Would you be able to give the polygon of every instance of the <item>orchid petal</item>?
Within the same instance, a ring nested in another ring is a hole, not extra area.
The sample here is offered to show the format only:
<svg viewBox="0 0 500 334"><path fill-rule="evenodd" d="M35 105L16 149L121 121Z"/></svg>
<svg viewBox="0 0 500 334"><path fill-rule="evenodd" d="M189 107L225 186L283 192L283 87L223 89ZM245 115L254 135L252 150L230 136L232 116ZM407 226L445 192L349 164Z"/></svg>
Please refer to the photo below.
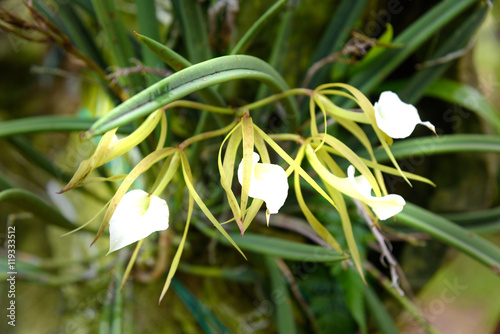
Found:
<svg viewBox="0 0 500 334"><path fill-rule="evenodd" d="M253 166L250 183L249 196L253 198L257 198L265 201L269 214L275 214L283 206L288 194L288 187L287 175L284 169L280 166L275 164L259 163L260 158L259 154L253 152ZM238 167L238 180L242 185L243 171L243 160Z"/></svg>
<svg viewBox="0 0 500 334"><path fill-rule="evenodd" d="M401 212L406 202L400 195L392 194L380 197L373 196L371 195L372 187L364 175L360 175L356 177L354 176L355 170L354 166L349 166L347 171L348 179L357 191L365 199L361 200L373 209L374 213L379 217L380 220L385 220Z"/></svg>
<svg viewBox="0 0 500 334"><path fill-rule="evenodd" d="M169 225L169 210L166 201L156 196L149 194L142 190L132 190L123 196L111 218L110 223L110 249L108 254L129 245L150 235L151 233L167 229Z"/></svg>
<svg viewBox="0 0 500 334"><path fill-rule="evenodd" d="M429 122L422 122L418 114L417 110L413 105L402 102L396 93L390 91L386 91L381 94L378 102L374 105L376 120L378 127L389 136L393 138L406 138L412 133L416 125L419 124L426 126L435 133L436 133L434 125Z"/></svg>

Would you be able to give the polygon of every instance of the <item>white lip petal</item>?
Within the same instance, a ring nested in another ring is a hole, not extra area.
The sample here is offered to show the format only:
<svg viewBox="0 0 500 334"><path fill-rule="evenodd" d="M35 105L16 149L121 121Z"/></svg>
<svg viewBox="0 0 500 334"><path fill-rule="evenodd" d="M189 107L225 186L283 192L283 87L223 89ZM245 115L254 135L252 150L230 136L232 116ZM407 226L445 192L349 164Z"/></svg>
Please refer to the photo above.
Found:
<svg viewBox="0 0 500 334"><path fill-rule="evenodd" d="M164 230L168 228L169 216L169 210L166 201L154 195L150 195L146 192L142 190L134 190L125 194L119 203L110 221L110 249L108 253L115 251L144 238L154 232Z"/></svg>
<svg viewBox="0 0 500 334"><path fill-rule="evenodd" d="M408 137L413 131L417 124L422 124L435 132L435 127L429 122L422 122L418 114L417 110L413 105L402 102L396 93L390 91L386 91L381 94L378 102L374 105L376 120L378 127L389 136L396 139Z"/></svg>
<svg viewBox="0 0 500 334"><path fill-rule="evenodd" d="M288 185L287 176L285 170L278 165L274 164L258 163L260 156L254 152L253 155L253 166L250 184L249 197L261 199L265 201L268 210L270 214L276 214L283 205L288 195ZM238 167L238 180L242 185L243 171L243 160Z"/></svg>
<svg viewBox="0 0 500 334"><path fill-rule="evenodd" d="M349 180L358 193L362 195L364 199L362 201L372 208L374 212L379 218L381 220L385 220L401 212L406 202L400 195L392 194L380 197L373 196L371 195L372 187L366 178L362 175L354 177L355 169L352 165L348 167L347 173Z"/></svg>

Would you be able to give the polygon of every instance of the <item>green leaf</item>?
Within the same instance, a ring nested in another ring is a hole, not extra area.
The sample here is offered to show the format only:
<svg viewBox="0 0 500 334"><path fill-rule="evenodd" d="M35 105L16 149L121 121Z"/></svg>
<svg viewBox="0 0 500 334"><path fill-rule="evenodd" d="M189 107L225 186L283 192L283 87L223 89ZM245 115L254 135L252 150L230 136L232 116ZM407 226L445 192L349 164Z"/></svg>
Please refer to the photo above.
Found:
<svg viewBox="0 0 500 334"><path fill-rule="evenodd" d="M349 268L339 273L339 282L345 297L346 304L349 310L359 327L361 333L367 334L367 323L363 291L365 287L365 284L359 275L351 268Z"/></svg>
<svg viewBox="0 0 500 334"><path fill-rule="evenodd" d="M163 61L171 68L176 72L188 67L192 66L192 63L171 49L164 45L152 39L142 35L135 33L138 39L155 54L159 59ZM222 97L217 92L213 87L209 87L209 88L201 90L198 93L203 100L207 103L217 106L225 106L225 103Z"/></svg>
<svg viewBox="0 0 500 334"><path fill-rule="evenodd" d="M429 57L429 62L433 61L436 63L418 70L404 86L402 89L396 89L397 92L401 99L407 103L416 103L420 98L433 82L443 74L454 62L453 56L457 56L462 52L467 49L468 45L479 27L482 23L490 8L485 4L466 16L452 32L443 36L443 40L436 45L436 50Z"/></svg>
<svg viewBox="0 0 500 334"><path fill-rule="evenodd" d="M441 216L462 226L477 233L495 233L500 231L500 207L489 209L470 212L451 213L445 214L441 214Z"/></svg>
<svg viewBox="0 0 500 334"><path fill-rule="evenodd" d="M455 135L446 135L438 137L424 137L412 139L408 139L394 143L391 147L391 151L396 159L410 158L412 157L461 152L481 152L485 153L489 152L496 153L500 153L500 136L468 134L457 134ZM386 151L379 149L375 151L376 160L380 162L389 161Z"/></svg>
<svg viewBox="0 0 500 334"><path fill-rule="evenodd" d="M155 1L146 0L136 0L135 2L137 9L137 20L141 33L145 34L156 40L160 40L159 24L158 20L153 19L157 17L156 12ZM142 45L141 52L142 50L142 58L144 63L147 67L158 68L163 68L162 63L158 63L158 59L155 55L146 45ZM149 86L155 83L157 78L151 74L146 74L146 79Z"/></svg>
<svg viewBox="0 0 500 334"><path fill-rule="evenodd" d="M178 280L174 279L172 282L172 285L176 294L189 312L196 320L205 333L212 334L217 334L230 333L229 329L204 305L201 301Z"/></svg>
<svg viewBox="0 0 500 334"><path fill-rule="evenodd" d="M135 57L135 55L127 31L119 13L113 0L91 0L96 13L97 18L106 38L106 48L110 53L113 61L110 65L126 68L132 65L131 59ZM135 74L124 76L120 76L118 80L121 84L127 86L130 91L138 91L143 85L142 81L139 75Z"/></svg>
<svg viewBox="0 0 500 334"><path fill-rule="evenodd" d="M175 16L181 23L182 38L187 50L189 60L193 63L198 63L206 60L212 58L207 32L208 30L204 18L200 2L196 0L173 0L172 3L176 15Z"/></svg>
<svg viewBox="0 0 500 334"><path fill-rule="evenodd" d="M160 59L166 63L170 68L176 72L188 67L192 65L192 63L179 54L173 50L162 44L153 39L139 33L135 32L136 37L151 51Z"/></svg>
<svg viewBox="0 0 500 334"><path fill-rule="evenodd" d="M496 275L500 274L500 248L487 240L455 224L440 216L407 202L403 211L396 216L397 221L403 224L424 232L441 241L467 254L490 268Z"/></svg>
<svg viewBox="0 0 500 334"><path fill-rule="evenodd" d="M392 41L393 37L393 28L391 24L386 24L386 29L384 33L378 38L378 42L386 45L374 45L364 56L359 64L356 64L356 67L354 69L355 73L359 73L367 69L366 68L371 66L371 62L389 46Z"/></svg>
<svg viewBox="0 0 500 334"><path fill-rule="evenodd" d="M371 277L375 279L382 286L384 290L398 302L404 310L408 312L419 325L429 334L440 334L430 323L426 318L422 311L411 299L404 295L400 295L397 291L392 285L392 282L380 272L371 264L367 263L366 268Z"/></svg>
<svg viewBox="0 0 500 334"><path fill-rule="evenodd" d="M102 68L106 68L107 65L103 59L101 53L96 46L95 39L86 25L83 21L75 8L75 4L72 2L64 2L58 3L57 12L53 11L43 0L35 0L34 3L35 8L40 11L43 15L65 33L70 39L72 44L79 50Z"/></svg>
<svg viewBox="0 0 500 334"><path fill-rule="evenodd" d="M380 333L389 334L398 334L400 333L396 327L396 326L385 306L370 286L364 286L364 294L367 306L369 313L373 319Z"/></svg>
<svg viewBox="0 0 500 334"><path fill-rule="evenodd" d="M457 104L474 112L485 119L488 124L492 126L497 134L500 134L500 114L482 93L473 87L456 81L442 78L432 83L427 89L425 93L428 96L438 98L451 103ZM461 115L466 119L467 115Z"/></svg>
<svg viewBox="0 0 500 334"><path fill-rule="evenodd" d="M265 261L267 269L269 273L271 284L271 297L276 307L276 316L277 332L280 334L292 334L297 333L295 324L293 311L291 306L292 303L286 282L276 262L276 259L272 257L266 256Z"/></svg>
<svg viewBox="0 0 500 334"><path fill-rule="evenodd" d="M480 2L477 0L457 0L455 1L441 1L414 22L394 39L394 44L404 44L404 47L399 49L387 49L376 58L373 62L369 69L353 77L348 83L366 93L372 90L386 78L398 66L421 45L445 25L474 4Z"/></svg>
<svg viewBox="0 0 500 334"><path fill-rule="evenodd" d="M121 263L115 275L115 281L113 295L113 304L111 312L111 316L110 321L111 325L111 329L110 334L123 334L123 295L121 292L121 287L120 283L123 279L122 273L123 267Z"/></svg>
<svg viewBox="0 0 500 334"><path fill-rule="evenodd" d="M349 0L342 0L337 9L332 16L330 21L319 43L311 64L311 66L316 62L326 57L332 53L339 50L349 35L350 31L353 27L365 8L366 8L367 0L359 0L355 1ZM309 87L315 87L322 83L326 82L330 66L326 66L317 72L310 82Z"/></svg>
<svg viewBox="0 0 500 334"><path fill-rule="evenodd" d="M283 79L273 68L263 61L255 57L240 55L235 56L227 56L216 58L191 66L164 79L142 91L116 107L94 124L89 131L89 135L98 135L118 126L128 123L135 119L146 115L164 106L189 94L214 85L238 79L255 79L266 83L272 90L280 92L288 90L288 86ZM284 100L292 128L294 128L297 120L298 111L294 98L288 97Z"/></svg>
<svg viewBox="0 0 500 334"><path fill-rule="evenodd" d="M349 255L330 249L322 247L286 240L279 238L250 233L246 233L242 238L239 234L231 234L228 235L233 238L238 246L242 249L260 254L283 258L286 260L303 261L320 262L336 262L343 261L349 258ZM228 240L218 237L221 242L225 244L229 244Z"/></svg>
<svg viewBox="0 0 500 334"><path fill-rule="evenodd" d="M93 119L81 119L77 117L69 116L35 116L33 117L29 117L0 121L0 138L14 135L23 134L45 132L59 132L82 131L86 130L97 120ZM123 133L130 132L130 127L126 127L126 129L119 129Z"/></svg>
<svg viewBox="0 0 500 334"><path fill-rule="evenodd" d="M232 55L243 53L250 44L252 40L264 26L267 23L277 14L283 5L285 5L288 0L278 0L258 19L254 23L242 37L234 47L229 54Z"/></svg>
<svg viewBox="0 0 500 334"><path fill-rule="evenodd" d="M18 188L12 188L0 192L0 203L4 202L8 202L17 206L22 209L23 212L30 212L42 221L50 225L54 225L66 229L72 230L79 227L66 219L61 213L34 194L26 190Z"/></svg>
<svg viewBox="0 0 500 334"><path fill-rule="evenodd" d="M57 179L65 182L69 182L73 176L63 172L55 165L53 161L45 156L32 146L30 142L21 136L14 136L9 138L9 142L17 149L17 152L24 156L26 159L32 163L34 167L39 168L45 171ZM80 191L89 195L102 202L106 202L108 200L102 194L83 188L76 188Z"/></svg>
<svg viewBox="0 0 500 334"><path fill-rule="evenodd" d="M104 301L101 310L101 314L99 320L99 334L110 334L111 328L111 323L112 301L112 293L108 293L105 300ZM112 282L109 284L111 285L114 283ZM107 290L111 292L113 290Z"/></svg>

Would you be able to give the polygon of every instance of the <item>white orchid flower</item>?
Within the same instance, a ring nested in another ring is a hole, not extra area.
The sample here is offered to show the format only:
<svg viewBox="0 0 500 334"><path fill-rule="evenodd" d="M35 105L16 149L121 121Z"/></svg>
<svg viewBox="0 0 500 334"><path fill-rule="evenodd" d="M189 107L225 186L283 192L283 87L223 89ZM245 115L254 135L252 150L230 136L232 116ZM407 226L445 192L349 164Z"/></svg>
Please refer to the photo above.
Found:
<svg viewBox="0 0 500 334"><path fill-rule="evenodd" d="M275 164L259 163L260 155L254 152L253 155L252 169L249 193L249 197L260 199L266 203L267 209L267 217L269 220L269 215L278 213L278 210L283 206L288 194L288 187L287 175L284 169L280 166ZM241 185L242 184L243 176L243 161L239 164L238 173L238 179Z"/></svg>
<svg viewBox="0 0 500 334"><path fill-rule="evenodd" d="M167 229L169 225L169 209L165 200L141 190L132 190L124 195L115 210L109 224L110 234L110 249L108 254L149 236L151 233Z"/></svg>
<svg viewBox="0 0 500 334"><path fill-rule="evenodd" d="M380 96L379 101L374 104L376 120L378 127L389 136L396 139L408 137L413 131L416 125L419 124L426 126L435 133L436 133L434 125L429 122L422 122L418 114L417 110L413 105L402 102L396 93L389 91L385 91Z"/></svg>
<svg viewBox="0 0 500 334"><path fill-rule="evenodd" d="M406 202L400 195L390 194L381 197L371 196L372 187L364 175L354 176L355 170L354 166L350 165L347 170L348 179L357 192L363 197L361 198L359 196L351 196L360 200L372 208L374 212L379 218L381 220L385 220L401 212Z"/></svg>

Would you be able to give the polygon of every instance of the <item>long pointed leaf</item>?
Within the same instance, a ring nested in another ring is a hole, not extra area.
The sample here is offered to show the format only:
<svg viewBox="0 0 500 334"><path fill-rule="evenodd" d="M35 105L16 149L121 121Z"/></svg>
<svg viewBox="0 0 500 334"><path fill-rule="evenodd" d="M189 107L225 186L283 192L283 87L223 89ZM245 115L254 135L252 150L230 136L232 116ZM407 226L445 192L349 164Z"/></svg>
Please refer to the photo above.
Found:
<svg viewBox="0 0 500 334"><path fill-rule="evenodd" d="M276 259L272 257L266 257L265 260L266 266L270 277L272 294L281 296L273 300L276 306L276 316L277 332L280 334L292 334L297 333L294 318L289 291L284 278L276 262Z"/></svg>
<svg viewBox="0 0 500 334"><path fill-rule="evenodd" d="M43 222L67 229L72 230L78 227L64 217L61 213L34 194L26 190L18 188L12 188L0 192L0 202L9 202L19 207L24 211L27 211L32 213Z"/></svg>
<svg viewBox="0 0 500 334"><path fill-rule="evenodd" d="M396 159L408 158L418 156L422 156L460 152L485 152L500 153L500 136L496 136L469 134L455 134L436 137L426 137L411 139L400 141L391 146L391 151ZM378 162L382 162L390 160L387 153L379 149L374 152Z"/></svg>
<svg viewBox="0 0 500 334"><path fill-rule="evenodd" d="M469 255L490 268L495 274L500 275L500 248L487 240L449 221L444 218L410 203L407 203L401 213L396 216L397 221L401 223L426 233L439 240Z"/></svg>
<svg viewBox="0 0 500 334"><path fill-rule="evenodd" d="M363 72L350 79L349 84L358 88L366 93L373 89L422 44L446 24L464 11L472 5L479 2L478 0L457 0L455 1L442 1L433 7L394 39L393 44L404 44L404 47L399 49L387 49L375 60L369 70Z"/></svg>
<svg viewBox="0 0 500 334"><path fill-rule="evenodd" d="M260 254L283 258L287 260L319 262L338 262L346 260L350 257L348 254L339 252L335 250L326 248L321 246L317 246L286 240L279 238L249 233L245 233L244 237L241 237L237 234L228 234L236 239L236 244L242 249ZM229 244L229 241L221 237L217 237L223 244Z"/></svg>
<svg viewBox="0 0 500 334"><path fill-rule="evenodd" d="M473 87L459 82L446 79L439 79L432 83L427 89L425 93L428 96L435 97L461 106L469 109L485 119L495 130L497 134L500 134L500 115L499 111L495 109L484 95Z"/></svg>
<svg viewBox="0 0 500 334"><path fill-rule="evenodd" d="M217 84L238 79L254 79L264 82L273 90L282 92L288 90L288 86L278 73L264 61L254 57L241 55L242 56L226 56L213 59L191 66L168 77L142 91L116 107L94 124L89 131L88 136L97 135L146 115L169 103L179 99L189 94ZM298 110L295 102L290 96L284 100L292 127L294 128L297 120Z"/></svg>

